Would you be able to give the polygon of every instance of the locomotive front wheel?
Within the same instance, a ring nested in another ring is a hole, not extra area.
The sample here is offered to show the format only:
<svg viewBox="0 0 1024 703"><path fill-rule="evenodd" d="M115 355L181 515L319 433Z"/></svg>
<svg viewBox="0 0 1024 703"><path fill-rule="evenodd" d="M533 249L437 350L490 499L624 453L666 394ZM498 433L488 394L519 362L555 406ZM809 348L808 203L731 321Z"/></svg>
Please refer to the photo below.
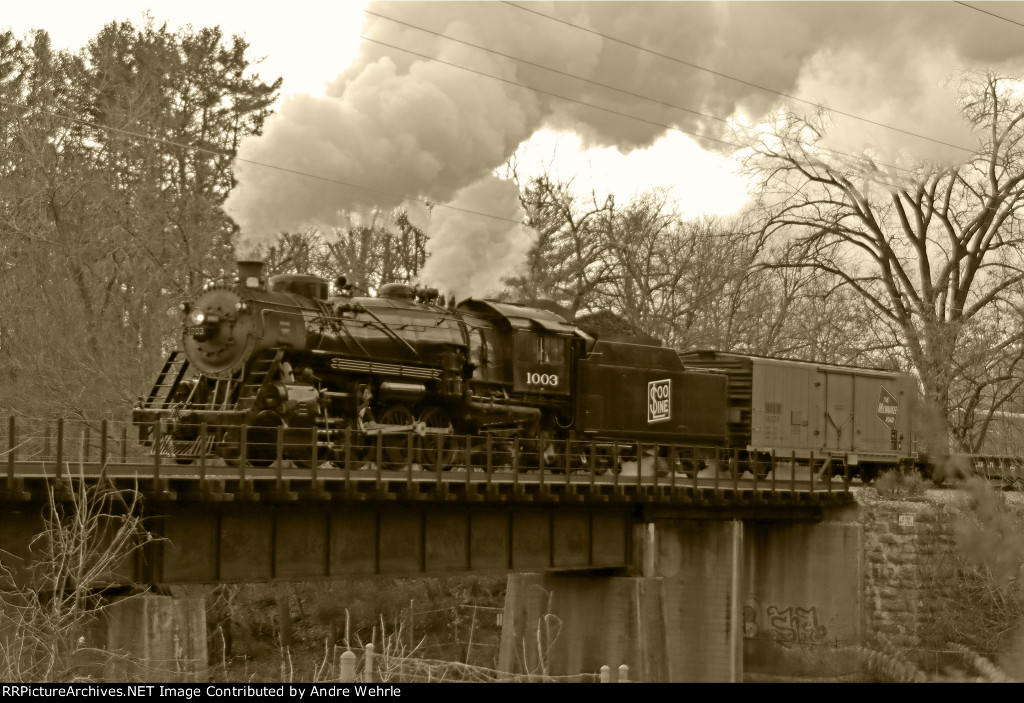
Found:
<svg viewBox="0 0 1024 703"><path fill-rule="evenodd" d="M422 447L420 454L421 464L424 469L450 468L455 461L456 455L455 441L452 433L454 429L453 424L447 412L440 407L432 406L422 410L419 420L428 429L442 430L442 432L429 432L419 440Z"/></svg>
<svg viewBox="0 0 1024 703"><path fill-rule="evenodd" d="M410 461L414 461L415 445L419 438L413 438L413 454L410 454L409 432L390 433L382 436L384 467L390 469L399 469L407 467ZM411 427L416 420L412 412L404 405L395 405L387 408L380 415L378 423L384 425L398 425Z"/></svg>

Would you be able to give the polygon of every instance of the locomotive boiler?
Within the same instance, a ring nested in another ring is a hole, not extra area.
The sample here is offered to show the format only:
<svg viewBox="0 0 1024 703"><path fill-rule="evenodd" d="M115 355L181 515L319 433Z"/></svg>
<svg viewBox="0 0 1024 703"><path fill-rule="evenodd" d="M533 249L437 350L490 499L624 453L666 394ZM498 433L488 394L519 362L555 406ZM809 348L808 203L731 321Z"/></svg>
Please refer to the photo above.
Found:
<svg viewBox="0 0 1024 703"><path fill-rule="evenodd" d="M304 465L328 461L340 466L376 458L391 466L444 468L467 453L496 450L518 467L566 467L601 458L605 467L636 459L643 446L687 445L722 448L727 442L727 376L718 372L686 368L675 351L649 340L590 334L550 310L486 299L470 299L446 306L436 290L396 282L382 287L376 296L356 296L341 278L332 290L326 278L289 273L266 277L261 262L240 262L237 283L210 286L182 306L183 326L180 349L170 353L150 393L133 412L142 442L186 464L202 453L216 452L227 461L268 465L280 457Z"/></svg>

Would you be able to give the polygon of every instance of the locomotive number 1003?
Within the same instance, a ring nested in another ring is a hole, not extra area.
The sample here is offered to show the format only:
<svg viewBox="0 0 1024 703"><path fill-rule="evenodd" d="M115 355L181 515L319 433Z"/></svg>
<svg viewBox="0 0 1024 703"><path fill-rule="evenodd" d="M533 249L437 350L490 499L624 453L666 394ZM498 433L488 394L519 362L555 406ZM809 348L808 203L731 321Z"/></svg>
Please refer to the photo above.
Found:
<svg viewBox="0 0 1024 703"><path fill-rule="evenodd" d="M557 374L553 374L533 372L526 372L526 381L527 385L534 385L556 387L559 385L559 377Z"/></svg>

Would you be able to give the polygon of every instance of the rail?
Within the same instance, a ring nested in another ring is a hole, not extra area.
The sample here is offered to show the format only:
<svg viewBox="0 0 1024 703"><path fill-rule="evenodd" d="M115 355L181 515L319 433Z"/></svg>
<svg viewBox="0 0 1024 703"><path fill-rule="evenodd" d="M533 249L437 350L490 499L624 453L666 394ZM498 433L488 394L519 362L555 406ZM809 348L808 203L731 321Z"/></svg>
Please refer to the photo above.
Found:
<svg viewBox="0 0 1024 703"><path fill-rule="evenodd" d="M773 492L846 492L850 483L849 468L831 465L826 456L808 459L776 454L757 460L722 447L699 447L628 440L611 443L582 439L541 442L521 438L468 436L433 427L384 427L367 436L339 427L328 435L323 425L313 428L256 427L178 424L187 436L186 440L162 432L160 422L140 426L123 420L28 419L11 416L0 427L0 477L78 474L118 473L119 466L141 477L256 478L268 475L327 479L415 477L417 483L440 475L447 484L459 477L466 482L530 482L546 485L590 483L615 487L644 486L672 491L677 489L746 490ZM964 454L945 459L963 475L979 476L1005 489L1024 488L1024 456ZM235 457L224 457L226 443L238 447Z"/></svg>
<svg viewBox="0 0 1024 703"><path fill-rule="evenodd" d="M169 481L190 481L205 491L208 483L231 481L240 485L287 486L293 483L345 492L403 493L407 495L443 492L494 498L550 496L564 500L582 496L592 500L628 500L653 501L697 498L847 496L850 484L849 475L836 474L827 460L800 461L794 456L751 461L723 447L703 447L635 441L598 442L590 439L543 441L510 437L487 437L460 435L428 428L361 435L349 429L326 433L323 427L298 428L197 425L177 425L176 437L161 431L160 421L141 426L104 419L94 422L67 419L33 420L11 417L0 429L0 477L6 477L7 494L16 493L25 478L109 477L135 479L166 494Z"/></svg>

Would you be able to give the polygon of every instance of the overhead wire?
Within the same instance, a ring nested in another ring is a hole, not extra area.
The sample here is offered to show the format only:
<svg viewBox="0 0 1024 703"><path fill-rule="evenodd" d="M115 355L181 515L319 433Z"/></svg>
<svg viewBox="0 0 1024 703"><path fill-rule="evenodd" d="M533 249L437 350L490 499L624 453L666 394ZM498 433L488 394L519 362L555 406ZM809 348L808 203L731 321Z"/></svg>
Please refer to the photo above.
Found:
<svg viewBox="0 0 1024 703"><path fill-rule="evenodd" d="M364 9L365 14L398 24L451 41L547 71L593 85L618 92L627 95L724 123L729 123L728 119L671 103L623 89L537 63L464 40L411 23Z"/></svg>
<svg viewBox="0 0 1024 703"><path fill-rule="evenodd" d="M566 101L606 112L664 128L664 129L679 132L687 135L741 149L751 146L713 137L677 127L597 105L549 91L542 90L522 83L450 62L402 47L387 43L361 34L360 37L365 40L428 60L459 69L478 75L509 84ZM881 169L877 169L879 165L913 174L911 169L884 163L864 157L834 150L814 145L818 150L861 160L873 167L876 172L882 173ZM364 11L372 15L430 33L443 38L466 44L485 51L491 50L475 45L414 25L396 20L374 12ZM975 153L975 150L969 150L965 147L936 140L881 123L875 123L882 127L886 127L947 146ZM861 172L858 176L865 181L876 184L888 189L900 187L898 183L871 178L868 174ZM998 206L988 205L981 205L980 210L998 210ZM811 102L800 99L797 100L825 109L830 109ZM495 53L514 60L519 60L514 57L495 51ZM525 60L524 62L540 68L548 68L538 64L534 64ZM655 102L662 102L647 97L638 95L638 97ZM552 69L548 69L572 77L576 76ZM514 7L520 7L513 3L502 0L506 3ZM796 142L802 146L812 146L800 141ZM783 137L777 137L783 142L788 141ZM723 119L708 115L703 115L715 119ZM686 108L679 108L691 112L695 112ZM586 79L575 77L584 81L591 82ZM561 20L556 20L561 22L575 26ZM810 164L815 167L820 164ZM536 13L546 17L543 13ZM608 38L618 41L613 37ZM785 97L790 97L783 94L779 93ZM620 90L613 87L612 90ZM846 114L839 111L839 114ZM602 84L596 84L606 87ZM733 78L728 76L724 77Z"/></svg>
<svg viewBox="0 0 1024 703"><path fill-rule="evenodd" d="M651 120L536 88L498 76L463 66L361 35L362 39L399 51L488 78L506 83L552 97L681 133L702 139L741 149L748 146ZM420 202L429 207L437 207L519 225L524 223L519 220L437 202L426 198L361 185L335 178L307 172L257 160L236 156L232 157L235 161L356 189L400 198L413 202ZM232 156L226 152L183 143L116 127L93 122L39 107L37 109L56 118L81 124L89 127L162 144L173 147L216 156ZM893 183L878 180L861 173L863 180L888 188L895 187ZM33 109L26 105L0 99L0 104L21 109Z"/></svg>
<svg viewBox="0 0 1024 703"><path fill-rule="evenodd" d="M834 113L893 131L971 153L976 150L971 148L930 137L858 115L822 105L794 95L699 65L604 33L581 26L560 18L505 0L501 0L502 3L521 11L530 13L573 28L646 53L753 88L781 96L787 99L821 109L828 110Z"/></svg>
<svg viewBox="0 0 1024 703"><path fill-rule="evenodd" d="M729 146L739 147L743 146L733 142L705 135L664 123L640 117L610 108L597 105L549 91L527 85L523 83L434 57L409 49L392 44L361 34L361 39L434 62L498 81L538 93L576 104L592 108L666 129L680 132L691 136Z"/></svg>
<svg viewBox="0 0 1024 703"><path fill-rule="evenodd" d="M954 4L956 4L975 11L985 14L1021 27L1024 27L1024 23L1011 19L983 9L959 0L954 0Z"/></svg>
<svg viewBox="0 0 1024 703"><path fill-rule="evenodd" d="M740 144L587 102L450 62L402 47L361 35L364 40L402 52L551 97L680 133L700 139L740 149L749 148L748 144ZM522 224L521 220L514 219L441 203L425 198L357 184L339 179L233 155L235 161L369 192L392 196L427 205L515 224ZM727 119L607 85L468 42L368 10L363 10L369 15L400 24L484 51L621 93L728 124ZM226 152L178 142L121 128L96 123L42 108L36 108L54 117L99 129L187 150L219 156L232 156ZM791 96L683 61L654 51L509 2L504 3L511 6L629 46L696 68L787 97ZM878 165L910 173L910 169L875 161L870 158L817 146L818 150L867 162L877 170ZM958 149L966 148L936 140L880 123L875 124ZM887 188L894 187L894 183L873 179L861 172L861 178ZM32 109L23 104L0 100L0 104L21 109ZM814 103L797 98L801 102L821 107ZM811 146L799 141L800 146Z"/></svg>
<svg viewBox="0 0 1024 703"><path fill-rule="evenodd" d="M750 148L748 145L713 137L672 125L652 120L598 105L534 87L506 78L464 66L366 36L361 33L360 38L370 42L468 72L562 100L638 121L705 140L740 149ZM860 173L860 177L867 181L888 188L896 187L895 183L870 178L866 173ZM862 159L873 165L877 163L862 157L852 157ZM894 167L911 173L910 169ZM797 143L808 146L802 142Z"/></svg>
<svg viewBox="0 0 1024 703"><path fill-rule="evenodd" d="M274 170L367 191L402 198L409 201L420 202L430 207L439 207L468 214L478 215L496 220L519 224L523 222L519 220L440 203L429 199L356 184L338 179L233 155L227 152L179 142L116 127L93 122L40 107L35 107L0 99L0 105L26 110L36 109L55 118L78 123L92 128L158 143L173 147L216 156L227 156L236 161Z"/></svg>
<svg viewBox="0 0 1024 703"><path fill-rule="evenodd" d="M411 23L368 10L362 10L366 14L398 24L454 42L576 80L674 109L686 112L726 124L731 124L729 119L640 94L550 67L470 42ZM817 145L818 150L910 173L911 169L878 161L864 156L841 151ZM707 139L713 138L671 127L667 129L676 129L689 135ZM615 112L621 115L644 121L641 117ZM568 100L573 100L561 94L545 93ZM785 141L804 143L797 140L781 138ZM587 106L605 109L588 103L580 103ZM534 88L516 83L529 89L544 92ZM650 122L663 127L662 123ZM420 54L423 58L430 58Z"/></svg>

